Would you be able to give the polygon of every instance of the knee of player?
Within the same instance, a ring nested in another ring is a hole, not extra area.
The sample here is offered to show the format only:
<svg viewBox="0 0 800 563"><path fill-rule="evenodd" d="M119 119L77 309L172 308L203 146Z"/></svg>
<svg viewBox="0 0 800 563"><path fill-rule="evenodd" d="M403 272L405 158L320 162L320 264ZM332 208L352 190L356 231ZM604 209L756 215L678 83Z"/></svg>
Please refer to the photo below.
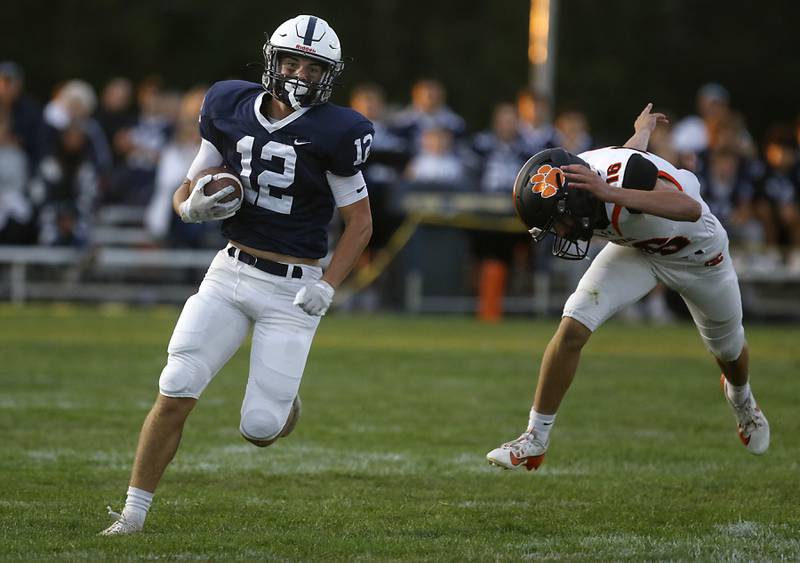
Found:
<svg viewBox="0 0 800 563"><path fill-rule="evenodd" d="M259 447L265 447L273 443L277 438L281 430L282 424L274 414L267 410L263 409L254 409L243 413L240 424L240 432L244 438Z"/></svg>
<svg viewBox="0 0 800 563"><path fill-rule="evenodd" d="M717 359L727 362L732 362L738 360L741 355L745 345L744 328L739 328L732 333L721 337L714 338L703 336L709 350Z"/></svg>
<svg viewBox="0 0 800 563"><path fill-rule="evenodd" d="M171 355L167 364L162 371L159 380L159 389L162 395L170 397L186 397L197 398L199 394L197 387L199 381L203 379L198 372L202 367L177 355Z"/></svg>

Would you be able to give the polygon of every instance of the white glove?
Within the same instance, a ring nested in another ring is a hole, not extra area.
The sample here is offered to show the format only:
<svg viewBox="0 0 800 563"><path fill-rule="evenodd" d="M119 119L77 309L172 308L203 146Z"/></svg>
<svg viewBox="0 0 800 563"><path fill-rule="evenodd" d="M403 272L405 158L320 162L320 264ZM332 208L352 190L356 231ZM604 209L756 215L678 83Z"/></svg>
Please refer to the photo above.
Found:
<svg viewBox="0 0 800 563"><path fill-rule="evenodd" d="M239 199L230 202L220 203L219 200L234 192L235 186L228 186L210 196L205 195L202 188L217 177L209 174L198 179L188 198L179 206L180 216L184 223L197 223L205 221L226 219L234 215L243 202Z"/></svg>
<svg viewBox="0 0 800 563"><path fill-rule="evenodd" d="M293 304L298 306L305 312L310 315L317 316L324 316L331 304L335 291L331 285L322 280L315 283L305 286L298 291L295 297Z"/></svg>

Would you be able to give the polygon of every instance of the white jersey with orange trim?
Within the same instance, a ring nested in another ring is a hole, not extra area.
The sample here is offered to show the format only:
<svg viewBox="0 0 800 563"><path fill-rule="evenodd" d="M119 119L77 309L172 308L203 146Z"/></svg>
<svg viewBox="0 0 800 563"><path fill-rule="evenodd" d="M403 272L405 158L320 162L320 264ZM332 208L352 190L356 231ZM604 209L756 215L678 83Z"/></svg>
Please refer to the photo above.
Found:
<svg viewBox="0 0 800 563"><path fill-rule="evenodd" d="M603 230L595 230L594 235L606 239L615 244L636 248L656 258L671 261L676 259L681 262L704 263L715 259L726 249L728 238L723 227L700 196L700 183L693 173L684 169L679 169L655 154L622 147L608 147L585 152L578 155L598 172L610 185L621 189L629 159L635 154L641 155L656 165L659 177L699 202L702 209L701 218L694 222L682 222L637 212L612 203L606 203L606 211L611 224ZM634 188L639 186L625 186Z"/></svg>

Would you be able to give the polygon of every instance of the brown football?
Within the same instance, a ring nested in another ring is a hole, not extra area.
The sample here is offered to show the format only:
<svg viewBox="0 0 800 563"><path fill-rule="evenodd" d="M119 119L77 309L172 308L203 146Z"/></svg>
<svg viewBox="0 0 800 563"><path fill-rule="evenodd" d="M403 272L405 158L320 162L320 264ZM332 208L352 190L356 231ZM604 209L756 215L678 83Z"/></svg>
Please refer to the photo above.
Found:
<svg viewBox="0 0 800 563"><path fill-rule="evenodd" d="M209 174L214 175L220 175L220 177L213 180L204 186L203 191L205 195L209 196L214 194L228 186L234 186L236 191L221 199L220 202L230 202L243 197L243 190L241 182L237 176L229 169L222 167L213 167L201 171L192 181L190 187L190 192L194 187L197 180L202 177Z"/></svg>

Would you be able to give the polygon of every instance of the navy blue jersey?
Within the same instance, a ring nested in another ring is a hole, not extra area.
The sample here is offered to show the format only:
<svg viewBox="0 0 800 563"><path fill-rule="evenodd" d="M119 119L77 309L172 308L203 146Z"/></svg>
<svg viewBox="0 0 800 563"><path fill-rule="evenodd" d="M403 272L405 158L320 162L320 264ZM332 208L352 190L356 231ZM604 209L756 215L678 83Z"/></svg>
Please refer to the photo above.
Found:
<svg viewBox="0 0 800 563"><path fill-rule="evenodd" d="M485 192L493 192L506 191L513 185L518 172L530 156L526 141L520 134L509 142L501 141L493 131L483 131L473 136L470 148L477 158L478 170L480 177L480 189Z"/></svg>
<svg viewBox="0 0 800 563"><path fill-rule="evenodd" d="M224 165L239 175L243 183L245 199L241 208L234 216L224 221L222 231L225 237L253 248L304 258L321 259L327 252L327 228L336 206L325 173L349 177L358 173L366 160L374 133L373 125L358 112L329 103L300 110L273 124L260 111L262 103L269 103L268 95L260 84L242 81L222 81L214 84L207 92L200 115L200 130L202 137L213 144L222 155Z"/></svg>

